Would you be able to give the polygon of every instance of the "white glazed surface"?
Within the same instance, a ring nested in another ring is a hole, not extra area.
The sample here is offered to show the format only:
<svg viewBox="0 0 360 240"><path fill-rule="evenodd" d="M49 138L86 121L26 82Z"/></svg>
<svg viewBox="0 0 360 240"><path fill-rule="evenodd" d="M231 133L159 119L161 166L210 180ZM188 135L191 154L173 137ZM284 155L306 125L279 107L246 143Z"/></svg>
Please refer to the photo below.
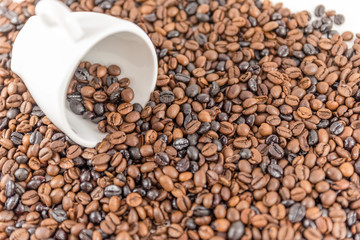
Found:
<svg viewBox="0 0 360 240"><path fill-rule="evenodd" d="M70 80L80 61L85 60L106 65L115 64L120 66L122 70L120 77L129 77L131 81L130 86L134 89L135 95L134 102L145 105L156 83L157 67L157 60L155 51L151 41L142 29L130 22L106 15L97 13L82 12L65 14L62 19L68 18L68 22L79 23L84 33L83 37L77 40L78 35L55 24L44 23L38 16L30 18L18 36L13 46L11 69L22 78L37 103L52 122L75 142L85 147L93 147L104 138L105 134L99 132L96 124L72 113L66 100L66 91ZM60 3L52 0L41 0L40 9L44 10ZM76 41L70 36L76 36ZM41 7L41 3L46 4Z"/></svg>

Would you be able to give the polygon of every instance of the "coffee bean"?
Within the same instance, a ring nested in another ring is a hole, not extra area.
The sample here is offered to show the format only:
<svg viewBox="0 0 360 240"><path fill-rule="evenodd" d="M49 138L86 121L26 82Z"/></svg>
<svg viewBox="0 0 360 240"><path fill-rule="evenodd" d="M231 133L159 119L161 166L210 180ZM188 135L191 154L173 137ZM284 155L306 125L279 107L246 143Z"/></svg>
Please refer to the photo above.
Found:
<svg viewBox="0 0 360 240"><path fill-rule="evenodd" d="M270 164L267 169L270 175L276 178L278 178L282 177L283 173L283 169L279 165L275 164Z"/></svg>
<svg viewBox="0 0 360 240"><path fill-rule="evenodd" d="M279 47L278 51L278 55L281 57L287 57L289 54L289 49L287 45L283 45Z"/></svg>
<svg viewBox="0 0 360 240"><path fill-rule="evenodd" d="M185 159L182 159L176 163L176 170L180 172L184 172L188 170L190 168L190 164L189 160Z"/></svg>
<svg viewBox="0 0 360 240"><path fill-rule="evenodd" d="M179 151L185 149L189 146L189 141L185 138L180 138L173 141L173 147L177 150Z"/></svg>
<svg viewBox="0 0 360 240"><path fill-rule="evenodd" d="M342 14L338 14L334 16L334 22L335 24L340 25L344 23L345 22L345 18Z"/></svg>
<svg viewBox="0 0 360 240"><path fill-rule="evenodd" d="M175 74L175 79L180 82L187 83L190 81L190 77L184 74L178 73Z"/></svg>
<svg viewBox="0 0 360 240"><path fill-rule="evenodd" d="M75 78L81 82L84 82L88 80L89 78L89 72L84 68L78 67L80 68L77 68L74 74Z"/></svg>
<svg viewBox="0 0 360 240"><path fill-rule="evenodd" d="M325 13L325 6L321 5L318 5L315 9L315 11L314 12L316 17L322 17Z"/></svg>
<svg viewBox="0 0 360 240"><path fill-rule="evenodd" d="M170 103L172 103L174 100L174 94L172 92L168 91L164 91L160 94L159 99L160 101L167 104Z"/></svg>
<svg viewBox="0 0 360 240"><path fill-rule="evenodd" d="M297 203L290 207L289 212L289 220L294 223L302 221L302 220L305 216L306 210L305 206L304 206L299 203Z"/></svg>
<svg viewBox="0 0 360 240"><path fill-rule="evenodd" d="M345 127L343 123L339 121L335 122L330 125L330 133L335 135L339 135L340 134L344 131L344 127Z"/></svg>
<svg viewBox="0 0 360 240"><path fill-rule="evenodd" d="M55 209L50 212L50 215L56 222L61 223L59 222L64 222L68 217L65 211L61 209Z"/></svg>
<svg viewBox="0 0 360 240"><path fill-rule="evenodd" d="M11 180L10 180L6 182L5 187L5 196L10 197L15 194L15 185L13 181Z"/></svg>
<svg viewBox="0 0 360 240"><path fill-rule="evenodd" d="M281 159L284 155L284 151L283 148L282 148L276 143L269 145L269 154L272 156L277 159Z"/></svg>
<svg viewBox="0 0 360 240"><path fill-rule="evenodd" d="M104 194L106 197L119 196L121 195L122 191L120 187L116 185L111 185L107 186L104 190Z"/></svg>
<svg viewBox="0 0 360 240"><path fill-rule="evenodd" d="M209 157L213 155L217 152L217 146L215 144L211 143L210 143L208 144L207 144L203 147L201 152L205 157Z"/></svg>
<svg viewBox="0 0 360 240"><path fill-rule="evenodd" d="M85 112L85 108L83 104L80 102L76 101L72 100L74 101L70 101L70 108L72 111L73 112L78 115L80 115L84 113Z"/></svg>
<svg viewBox="0 0 360 240"><path fill-rule="evenodd" d="M25 181L28 177L29 173L27 169L23 168L20 168L16 170L14 174L15 178L19 181Z"/></svg>
<svg viewBox="0 0 360 240"><path fill-rule="evenodd" d="M142 201L142 199L140 195L141 194L135 193L130 193L126 198L126 203L131 207L136 207L140 205Z"/></svg>
<svg viewBox="0 0 360 240"><path fill-rule="evenodd" d="M240 240L243 235L245 231L243 222L238 221L236 221L232 223L228 231L227 236L229 240Z"/></svg>
<svg viewBox="0 0 360 240"><path fill-rule="evenodd" d="M163 152L159 152L159 154L158 152L154 159L157 164L161 166L165 166L169 164L170 162L170 160L167 154Z"/></svg>
<svg viewBox="0 0 360 240"><path fill-rule="evenodd" d="M119 67L116 65L110 65L107 70L109 74L115 76L119 76L121 74L121 70L120 67Z"/></svg>
<svg viewBox="0 0 360 240"><path fill-rule="evenodd" d="M197 96L200 92L200 87L198 85L194 84L191 85L187 87L185 92L186 94L186 96L193 98Z"/></svg>

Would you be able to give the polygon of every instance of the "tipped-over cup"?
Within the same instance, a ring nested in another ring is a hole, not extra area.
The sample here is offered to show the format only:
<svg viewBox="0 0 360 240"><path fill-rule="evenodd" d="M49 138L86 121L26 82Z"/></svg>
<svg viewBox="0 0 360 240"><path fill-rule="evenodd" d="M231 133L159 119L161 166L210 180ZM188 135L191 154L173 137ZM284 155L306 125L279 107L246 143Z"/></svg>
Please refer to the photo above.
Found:
<svg viewBox="0 0 360 240"><path fill-rule="evenodd" d="M41 0L36 7L36 16L31 17L19 33L13 46L11 68L24 82L38 105L53 123L76 143L85 147L93 147L106 136L97 129L97 125L72 112L66 99L67 89L75 71L82 60L107 66L113 64L118 65L121 69L121 77L128 77L131 81L130 86L134 91L135 96L132 103L139 103L144 106L147 102L156 84L157 70L157 59L155 50L151 41L144 31L139 27L131 22L100 13L86 12L72 12L64 4L57 0Z"/></svg>

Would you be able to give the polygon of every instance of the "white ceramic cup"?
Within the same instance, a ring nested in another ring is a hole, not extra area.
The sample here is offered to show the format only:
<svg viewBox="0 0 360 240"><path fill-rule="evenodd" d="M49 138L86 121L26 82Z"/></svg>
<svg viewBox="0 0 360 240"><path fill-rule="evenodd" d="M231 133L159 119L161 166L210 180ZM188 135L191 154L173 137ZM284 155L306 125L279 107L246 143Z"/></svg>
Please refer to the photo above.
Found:
<svg viewBox="0 0 360 240"><path fill-rule="evenodd" d="M121 77L127 77L131 80L130 87L134 90L135 96L133 102L145 105L149 98L151 91L155 88L157 73L157 59L155 50L151 41L144 31L133 23L100 13L86 12L72 12L62 2L55 0L41 0L36 7L36 15L30 18L18 35L13 46L11 68L25 83L36 102L54 124L74 141L85 147L93 147L106 136L97 129L97 125L92 122L72 113L66 99L68 85L79 63L83 60L104 65L116 64L122 69Z"/></svg>

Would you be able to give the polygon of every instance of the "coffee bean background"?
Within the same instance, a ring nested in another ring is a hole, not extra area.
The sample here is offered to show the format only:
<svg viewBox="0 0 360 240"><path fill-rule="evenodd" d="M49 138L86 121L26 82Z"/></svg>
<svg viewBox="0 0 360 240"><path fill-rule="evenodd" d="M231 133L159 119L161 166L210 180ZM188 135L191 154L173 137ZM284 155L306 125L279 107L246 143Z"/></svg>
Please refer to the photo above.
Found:
<svg viewBox="0 0 360 240"><path fill-rule="evenodd" d="M99 130L108 133L107 137L94 148L82 148L58 130L37 106L24 84L10 69L12 44L27 18L33 15L36 2L29 0L20 4L4 0L0 6L0 239L116 239L234 239L360 239L360 158L360 105L359 74L360 58L360 36L347 32L339 34L332 30L332 25L343 23L345 17L322 6L316 8L314 15L307 11L292 13L280 4L273 4L269 1L239 0L207 0L189 1L167 0L154 1L112 0L65 0L66 4L74 11L92 11L105 13L135 22L149 35L155 47L159 64L157 84L146 107L130 103L133 95L127 86L131 80L121 75L121 67L82 62L69 86L68 98L70 107L74 112L92 120L98 118ZM348 40L355 40L352 48L347 44Z"/></svg>

